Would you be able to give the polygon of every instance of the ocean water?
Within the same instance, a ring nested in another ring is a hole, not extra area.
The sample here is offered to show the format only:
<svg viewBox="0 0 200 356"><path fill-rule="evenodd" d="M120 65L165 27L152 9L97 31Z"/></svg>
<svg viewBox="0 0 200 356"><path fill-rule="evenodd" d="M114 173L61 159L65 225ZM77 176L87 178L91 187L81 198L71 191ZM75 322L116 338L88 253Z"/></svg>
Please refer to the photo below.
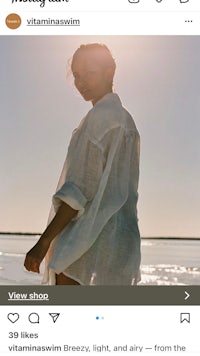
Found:
<svg viewBox="0 0 200 356"><path fill-rule="evenodd" d="M150 239L144 238L142 242L141 280L140 285L200 285L200 240L181 239L177 240L171 239ZM33 246L39 237L35 235L0 235L0 285L36 285L41 284L42 277L42 273L44 269L44 264L41 265L41 274L32 273L25 270L23 266L23 263L26 252Z"/></svg>

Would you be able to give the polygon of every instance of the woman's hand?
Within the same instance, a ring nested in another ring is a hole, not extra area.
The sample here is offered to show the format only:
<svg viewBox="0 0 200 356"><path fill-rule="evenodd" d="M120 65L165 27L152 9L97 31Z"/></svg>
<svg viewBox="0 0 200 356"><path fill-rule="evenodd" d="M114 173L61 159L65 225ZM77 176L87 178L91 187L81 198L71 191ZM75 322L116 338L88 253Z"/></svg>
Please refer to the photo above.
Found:
<svg viewBox="0 0 200 356"><path fill-rule="evenodd" d="M39 270L40 265L46 254L50 245L50 241L47 239L41 239L41 237L34 247L30 250L28 252L26 255L26 257L24 263L25 268L29 271L40 273L40 268Z"/></svg>
<svg viewBox="0 0 200 356"><path fill-rule="evenodd" d="M54 218L41 236L39 240L31 250L30 249L26 255L24 264L25 268L29 271L40 273L39 267L47 252L52 241L62 230L77 214L77 210L75 210L65 203L63 201L57 212Z"/></svg>

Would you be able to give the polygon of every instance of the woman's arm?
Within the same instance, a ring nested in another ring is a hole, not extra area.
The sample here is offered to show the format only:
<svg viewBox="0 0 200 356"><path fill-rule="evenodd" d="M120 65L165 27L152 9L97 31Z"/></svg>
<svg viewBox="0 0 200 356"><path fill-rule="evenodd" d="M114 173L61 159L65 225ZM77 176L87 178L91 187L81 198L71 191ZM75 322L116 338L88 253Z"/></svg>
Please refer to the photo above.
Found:
<svg viewBox="0 0 200 356"><path fill-rule="evenodd" d="M25 260L24 265L27 270L30 271L40 273L39 267L41 263L47 252L51 242L76 215L78 210L75 210L65 203L63 201L57 212L54 218L48 226L34 247L27 252Z"/></svg>

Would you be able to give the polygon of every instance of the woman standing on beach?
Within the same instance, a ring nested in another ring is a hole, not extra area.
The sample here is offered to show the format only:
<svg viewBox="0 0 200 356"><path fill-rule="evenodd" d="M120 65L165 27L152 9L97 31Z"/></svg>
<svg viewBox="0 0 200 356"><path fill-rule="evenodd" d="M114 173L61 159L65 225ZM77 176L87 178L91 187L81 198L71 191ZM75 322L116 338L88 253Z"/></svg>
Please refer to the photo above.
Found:
<svg viewBox="0 0 200 356"><path fill-rule="evenodd" d="M137 210L139 167L139 135L134 122L131 116L122 105L118 95L113 92L113 80L116 64L107 46L97 43L80 46L73 55L71 66L75 86L84 99L91 102L93 106L74 131L71 139L66 160L61 174L56 193L53 197L53 203L49 220L48 226L34 247L27 253L24 265L28 271L39 272L39 266L46 255L45 272L43 282L47 284L90 285L128 285L137 284L140 278L140 236L138 227Z"/></svg>

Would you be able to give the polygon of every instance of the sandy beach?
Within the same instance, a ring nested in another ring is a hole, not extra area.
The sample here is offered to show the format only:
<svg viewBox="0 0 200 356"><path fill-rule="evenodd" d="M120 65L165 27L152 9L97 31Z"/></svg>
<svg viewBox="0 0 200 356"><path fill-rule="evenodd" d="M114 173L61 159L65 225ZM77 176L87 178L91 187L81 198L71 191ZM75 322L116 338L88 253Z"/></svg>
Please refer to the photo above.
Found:
<svg viewBox="0 0 200 356"><path fill-rule="evenodd" d="M200 285L200 265L199 261L200 251L200 239L182 239L144 238L142 241L142 256L141 271L142 279L139 285ZM34 244L37 240L39 236L35 235L9 235L5 234L0 236L0 285L36 285L41 284L42 276L44 265L41 266L41 273L40 275L28 272L24 269L23 264L25 254Z"/></svg>

